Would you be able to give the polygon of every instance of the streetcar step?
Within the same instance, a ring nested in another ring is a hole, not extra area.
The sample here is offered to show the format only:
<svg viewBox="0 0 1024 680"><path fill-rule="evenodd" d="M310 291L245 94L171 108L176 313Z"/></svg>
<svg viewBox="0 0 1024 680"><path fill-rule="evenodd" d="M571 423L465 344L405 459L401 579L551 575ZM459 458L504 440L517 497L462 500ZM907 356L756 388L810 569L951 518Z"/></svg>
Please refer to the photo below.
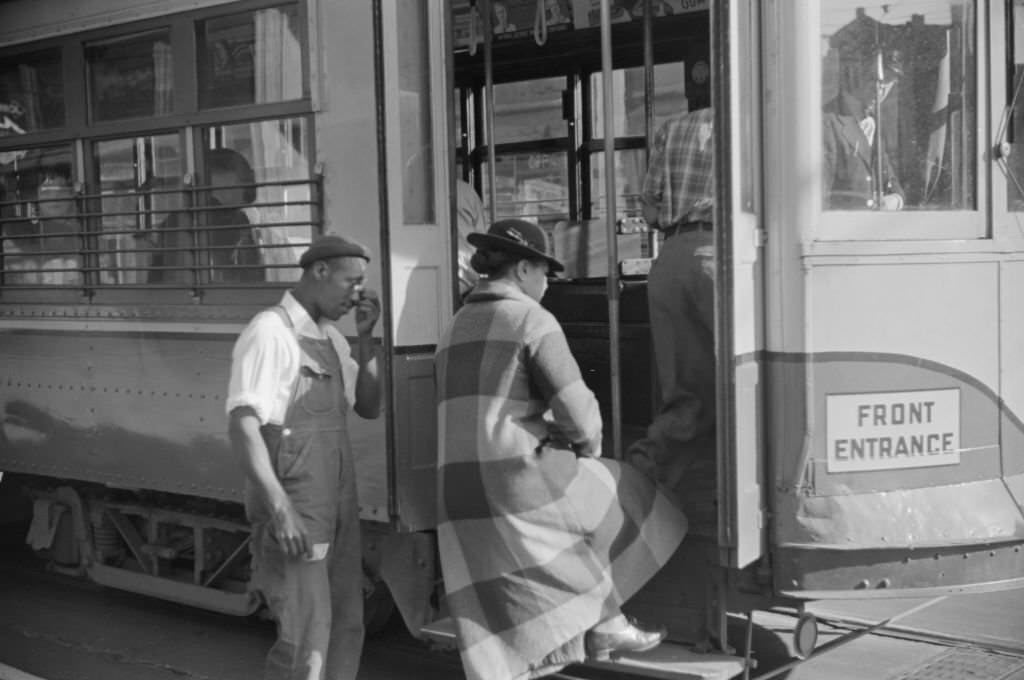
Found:
<svg viewBox="0 0 1024 680"><path fill-rule="evenodd" d="M690 647L666 641L655 649L642 653L624 654L608 661L587 660L584 665L591 668L623 672L635 677L657 678L667 680L728 680L743 673L743 659L732 655L696 652ZM423 638L441 646L456 648L456 638L453 620L449 617L432 622L421 628Z"/></svg>

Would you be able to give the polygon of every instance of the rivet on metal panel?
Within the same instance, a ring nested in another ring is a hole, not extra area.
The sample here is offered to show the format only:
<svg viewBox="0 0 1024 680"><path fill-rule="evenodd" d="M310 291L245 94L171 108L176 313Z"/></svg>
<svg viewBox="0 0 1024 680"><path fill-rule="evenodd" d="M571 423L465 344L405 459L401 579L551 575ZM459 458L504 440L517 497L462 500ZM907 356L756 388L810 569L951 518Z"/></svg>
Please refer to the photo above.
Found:
<svg viewBox="0 0 1024 680"><path fill-rule="evenodd" d="M892 584L891 579L887 577L881 580L878 584L877 588L884 589L889 588Z"/></svg>
<svg viewBox="0 0 1024 680"><path fill-rule="evenodd" d="M857 583L854 587L854 589L867 589L870 584L867 579L863 579Z"/></svg>

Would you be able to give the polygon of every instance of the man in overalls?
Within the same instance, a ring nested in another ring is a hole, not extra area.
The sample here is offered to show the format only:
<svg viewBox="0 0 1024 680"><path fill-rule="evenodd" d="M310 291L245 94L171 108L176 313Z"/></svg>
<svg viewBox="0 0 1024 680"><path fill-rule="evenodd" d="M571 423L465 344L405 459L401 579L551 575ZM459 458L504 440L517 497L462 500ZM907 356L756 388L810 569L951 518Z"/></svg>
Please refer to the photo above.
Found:
<svg viewBox="0 0 1024 680"><path fill-rule="evenodd" d="M241 334L234 347L227 403L231 441L246 470L246 511L252 526L252 587L261 592L278 625L278 635L266 662L266 679L355 680L363 641L362 557L355 477L346 421L350 404L362 418L376 418L380 411L380 382L372 332L381 310L376 294L362 288L369 254L365 247L334 235L316 240L300 259L301 279L279 304L256 315ZM332 323L355 308L358 341L355 351Z"/></svg>

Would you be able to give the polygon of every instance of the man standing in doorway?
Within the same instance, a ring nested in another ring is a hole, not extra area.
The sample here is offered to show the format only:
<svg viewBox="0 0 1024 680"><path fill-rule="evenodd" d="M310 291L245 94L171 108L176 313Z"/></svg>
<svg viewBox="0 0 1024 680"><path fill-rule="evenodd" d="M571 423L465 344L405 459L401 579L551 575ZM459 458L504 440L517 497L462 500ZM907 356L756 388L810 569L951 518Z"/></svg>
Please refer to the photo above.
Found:
<svg viewBox="0 0 1024 680"><path fill-rule="evenodd" d="M664 243L648 277L648 301L655 362L661 393L661 409L643 438L628 449L629 460L672 489L697 454L713 452L715 420L714 278L714 258L712 224L714 204L713 156L714 148L713 110L706 108L672 117L661 126L654 140L642 192L644 218L664 234Z"/></svg>
<svg viewBox="0 0 1024 680"><path fill-rule="evenodd" d="M354 464L347 434L347 415L350 405L363 419L379 417L381 389L372 331L381 313L377 296L362 286L370 254L365 247L337 236L326 236L316 240L300 259L301 277L296 287L285 293L279 304L256 315L239 337L234 347L227 403L231 442L246 471L246 512L252 526L253 588L260 591L277 621L278 637L267 658L266 678L277 680L356 680L363 639L362 559ZM354 355L348 342L332 323L354 309L358 339Z"/></svg>

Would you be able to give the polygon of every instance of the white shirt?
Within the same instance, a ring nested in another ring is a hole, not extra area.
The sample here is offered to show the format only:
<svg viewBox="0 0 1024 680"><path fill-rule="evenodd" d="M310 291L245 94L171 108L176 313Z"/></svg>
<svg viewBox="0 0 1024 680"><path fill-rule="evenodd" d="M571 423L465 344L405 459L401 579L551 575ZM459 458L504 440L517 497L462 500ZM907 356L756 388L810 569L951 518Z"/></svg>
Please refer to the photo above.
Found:
<svg viewBox="0 0 1024 680"><path fill-rule="evenodd" d="M295 335L319 339L329 339L340 359L345 392L349 405L355 404L355 386L358 374L358 363L352 358L350 345L340 331L328 320L322 319L316 324L289 291L283 295L280 305L291 320L294 330L290 329L278 313L271 310L265 310L256 315L242 332L234 345L226 408L227 414L239 406L248 406L253 409L262 424L283 425L292 390L301 364L301 352Z"/></svg>

